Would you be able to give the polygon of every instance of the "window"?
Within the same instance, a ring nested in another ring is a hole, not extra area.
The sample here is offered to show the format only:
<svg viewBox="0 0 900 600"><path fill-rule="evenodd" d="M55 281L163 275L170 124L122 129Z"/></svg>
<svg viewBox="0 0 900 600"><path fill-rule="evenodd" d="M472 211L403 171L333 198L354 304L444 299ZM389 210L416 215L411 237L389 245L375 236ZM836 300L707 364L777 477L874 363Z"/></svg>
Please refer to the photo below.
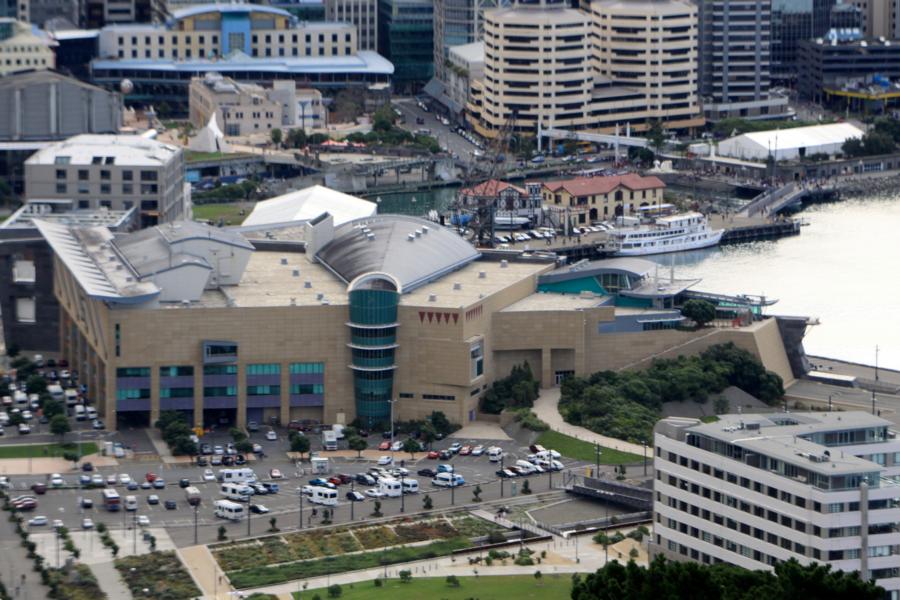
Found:
<svg viewBox="0 0 900 600"><path fill-rule="evenodd" d="M104 183L100 185L100 193L103 194L111 194L111 185L108 183Z"/></svg>
<svg viewBox="0 0 900 600"><path fill-rule="evenodd" d="M324 384L292 384L290 387L290 393L295 395L316 394L324 394Z"/></svg>
<svg viewBox="0 0 900 600"><path fill-rule="evenodd" d="M272 363L270 364L251 364L247 365L247 375L280 375L280 365L276 363Z"/></svg>
<svg viewBox="0 0 900 600"><path fill-rule="evenodd" d="M400 398L406 399L410 399L415 398L415 394L413 393L404 393L402 391L399 395Z"/></svg>
<svg viewBox="0 0 900 600"><path fill-rule="evenodd" d="M210 363L219 362L230 362L238 357L238 348L237 344L230 342L204 342L204 362Z"/></svg>
<svg viewBox="0 0 900 600"><path fill-rule="evenodd" d="M219 386L217 387L204 387L204 391L203 393L205 398L212 397L237 397L237 386Z"/></svg>
<svg viewBox="0 0 900 600"><path fill-rule="evenodd" d="M117 368L116 372L117 378L140 377L150 377L150 367L125 367L123 368Z"/></svg>
<svg viewBox="0 0 900 600"><path fill-rule="evenodd" d="M247 396L263 396L280 395L280 385L252 385L247 387Z"/></svg>
<svg viewBox="0 0 900 600"><path fill-rule="evenodd" d="M21 297L16 299L16 320L20 323L36 323L35 298L31 297Z"/></svg>
<svg viewBox="0 0 900 600"><path fill-rule="evenodd" d="M320 374L324 373L324 363L320 362L314 363L291 363L289 366L289 374Z"/></svg>
<svg viewBox="0 0 900 600"><path fill-rule="evenodd" d="M56 179L66 179L66 170L64 169L56 169Z"/></svg>
<svg viewBox="0 0 900 600"><path fill-rule="evenodd" d="M194 394L194 387L177 387L173 388L160 388L160 398L193 398Z"/></svg>
<svg viewBox="0 0 900 600"><path fill-rule="evenodd" d="M100 176L101 180L106 180L106 181L110 180L111 176L111 174L109 170L101 170L100 172Z"/></svg>
<svg viewBox="0 0 900 600"><path fill-rule="evenodd" d="M85 169L82 169L78 170L78 180L81 181L87 181L89 178L89 171Z"/></svg>
<svg viewBox="0 0 900 600"><path fill-rule="evenodd" d="M126 388L124 389L117 389L117 400L150 399L150 388Z"/></svg>
<svg viewBox="0 0 900 600"><path fill-rule="evenodd" d="M424 394L423 393L422 398L426 400L455 401L455 396L451 395Z"/></svg>
<svg viewBox="0 0 900 600"><path fill-rule="evenodd" d="M65 183L57 183L56 186L56 193L60 194L64 194L67 193L67 187Z"/></svg>
<svg viewBox="0 0 900 600"><path fill-rule="evenodd" d="M115 356L118 357L121 355L121 327L119 323L116 323L114 327L115 335Z"/></svg>
<svg viewBox="0 0 900 600"><path fill-rule="evenodd" d="M189 366L166 366L160 367L160 377L192 377L194 373L193 366L187 365Z"/></svg>
<svg viewBox="0 0 900 600"><path fill-rule="evenodd" d="M237 365L205 365L203 369L204 375L237 375Z"/></svg>
<svg viewBox="0 0 900 600"><path fill-rule="evenodd" d="M484 370L483 339L470 347L471 380L473 380L483 375Z"/></svg>
<svg viewBox="0 0 900 600"><path fill-rule="evenodd" d="M19 259L14 261L13 266L13 281L16 283L34 283L36 280L36 272L34 262L30 260Z"/></svg>
<svg viewBox="0 0 900 600"><path fill-rule="evenodd" d="M122 172L122 180L125 181L133 181L133 172L130 170L125 170L123 171Z"/></svg>
<svg viewBox="0 0 900 600"><path fill-rule="evenodd" d="M124 184L123 182L122 187L122 194L129 195L133 194L133 185L131 184ZM126 207L130 209L130 206Z"/></svg>
<svg viewBox="0 0 900 600"><path fill-rule="evenodd" d="M140 174L140 178L142 182L149 182L158 180L158 175L156 171L148 170L142 170Z"/></svg>

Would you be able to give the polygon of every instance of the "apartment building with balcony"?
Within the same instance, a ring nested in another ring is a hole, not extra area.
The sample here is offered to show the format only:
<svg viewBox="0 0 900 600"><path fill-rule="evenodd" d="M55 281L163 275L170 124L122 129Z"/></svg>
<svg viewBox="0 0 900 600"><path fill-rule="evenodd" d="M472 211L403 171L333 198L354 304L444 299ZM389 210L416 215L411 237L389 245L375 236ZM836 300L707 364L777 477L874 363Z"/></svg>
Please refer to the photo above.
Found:
<svg viewBox="0 0 900 600"><path fill-rule="evenodd" d="M751 569L772 569L775 564L794 558L802 564L823 563L844 571L859 571L864 579L873 579L894 599L900 597L900 443L889 420L863 412L814 412L806 413L740 414L722 415L718 421L704 424L695 419L671 418L660 420L655 429L654 530L651 551L678 560L693 560L708 564L723 562Z"/></svg>

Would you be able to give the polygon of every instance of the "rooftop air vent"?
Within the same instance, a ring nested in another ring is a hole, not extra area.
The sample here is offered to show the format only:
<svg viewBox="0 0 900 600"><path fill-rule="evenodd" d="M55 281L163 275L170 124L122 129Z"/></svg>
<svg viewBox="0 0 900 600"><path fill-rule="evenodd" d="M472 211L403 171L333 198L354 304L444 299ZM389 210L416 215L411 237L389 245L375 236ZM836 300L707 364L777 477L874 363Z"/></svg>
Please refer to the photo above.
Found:
<svg viewBox="0 0 900 600"><path fill-rule="evenodd" d="M459 282L454 282L453 285L453 289L456 290L461 290L462 288L462 284Z"/></svg>
<svg viewBox="0 0 900 600"><path fill-rule="evenodd" d="M478 276L479 279L485 279L486 277L486 271L482 271L479 271Z"/></svg>
<svg viewBox="0 0 900 600"><path fill-rule="evenodd" d="M430 228L426 225L421 228L423 234L428 234L430 230Z"/></svg>
<svg viewBox="0 0 900 600"><path fill-rule="evenodd" d="M421 229L416 229L415 231L415 235L416 237L420 237L422 234L422 233Z"/></svg>
<svg viewBox="0 0 900 600"><path fill-rule="evenodd" d="M134 278L130 276L126 277L126 282L130 282L129 283L134 281Z"/></svg>
<svg viewBox="0 0 900 600"><path fill-rule="evenodd" d="M411 233L407 235L407 240L411 242L415 240L415 234Z"/></svg>
<svg viewBox="0 0 900 600"><path fill-rule="evenodd" d="M503 268L507 268L509 263L508 262L506 259L504 259L500 261L500 267Z"/></svg>
<svg viewBox="0 0 900 600"><path fill-rule="evenodd" d="M320 301L324 299L324 293L317 293L316 296L316 300L318 300Z"/></svg>
<svg viewBox="0 0 900 600"><path fill-rule="evenodd" d="M438 297L434 294L429 294L428 299L429 302L436 302L437 298Z"/></svg>
<svg viewBox="0 0 900 600"><path fill-rule="evenodd" d="M330 305L330 304L329 300L325 299L324 298L321 302L321 305L326 305L324 306Z"/></svg>
<svg viewBox="0 0 900 600"><path fill-rule="evenodd" d="M185 299L181 301L181 303L182 307L186 307L184 308L190 307L192 301Z"/></svg>
<svg viewBox="0 0 900 600"><path fill-rule="evenodd" d="M375 235L372 233L368 233L366 236L367 238L370 242L375 240Z"/></svg>
<svg viewBox="0 0 900 600"><path fill-rule="evenodd" d="M296 306L296 299L295 297L291 297L290 300L290 306Z"/></svg>
<svg viewBox="0 0 900 600"><path fill-rule="evenodd" d="M282 265L286 265L288 264L288 260L286 257L282 257L280 260L280 264Z"/></svg>
<svg viewBox="0 0 900 600"><path fill-rule="evenodd" d="M292 270L292 276L295 277L299 277L300 275L300 271L299 269L296 269Z"/></svg>
<svg viewBox="0 0 900 600"><path fill-rule="evenodd" d="M312 283L310 280L306 280L304 283L304 288L309 289L313 288L312 287Z"/></svg>

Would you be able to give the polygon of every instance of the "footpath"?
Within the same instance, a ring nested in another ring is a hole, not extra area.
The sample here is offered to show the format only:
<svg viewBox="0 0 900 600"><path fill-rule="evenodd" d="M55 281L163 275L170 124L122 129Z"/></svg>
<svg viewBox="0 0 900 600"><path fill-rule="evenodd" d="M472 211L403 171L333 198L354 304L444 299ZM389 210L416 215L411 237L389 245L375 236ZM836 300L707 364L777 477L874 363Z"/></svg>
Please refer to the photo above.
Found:
<svg viewBox="0 0 900 600"><path fill-rule="evenodd" d="M0 578L6 587L8 593L12 598L28 600L42 600L49 597L49 589L41 583L39 574L32 570L34 562L27 557L27 550L20 545L20 539L15 529L15 525L8 520L8 513L3 513L0 517L0 553L4 557L0 564Z"/></svg>
<svg viewBox="0 0 900 600"><path fill-rule="evenodd" d="M549 425L550 429L577 439L621 451L643 456L644 450L643 446L595 433L583 427L570 424L564 421L558 408L561 392L559 387L547 389L541 389L539 398L535 402L533 410L537 417Z"/></svg>

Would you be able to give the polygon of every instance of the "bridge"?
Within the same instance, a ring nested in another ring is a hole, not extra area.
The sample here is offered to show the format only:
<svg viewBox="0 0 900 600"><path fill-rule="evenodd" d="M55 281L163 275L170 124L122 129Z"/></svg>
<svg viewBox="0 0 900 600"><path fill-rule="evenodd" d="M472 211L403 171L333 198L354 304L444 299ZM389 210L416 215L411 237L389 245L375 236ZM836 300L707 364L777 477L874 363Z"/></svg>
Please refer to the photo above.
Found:
<svg viewBox="0 0 900 600"><path fill-rule="evenodd" d="M630 125L626 129L626 136L618 135L618 125L616 128L617 134L604 134L585 132L573 131L562 129L550 128L544 129L538 124L538 150L542 152L542 140L545 136L550 139L561 139L583 141L610 145L614 147L616 161L619 161L619 146L628 146L645 148L650 144L646 138L630 136Z"/></svg>

